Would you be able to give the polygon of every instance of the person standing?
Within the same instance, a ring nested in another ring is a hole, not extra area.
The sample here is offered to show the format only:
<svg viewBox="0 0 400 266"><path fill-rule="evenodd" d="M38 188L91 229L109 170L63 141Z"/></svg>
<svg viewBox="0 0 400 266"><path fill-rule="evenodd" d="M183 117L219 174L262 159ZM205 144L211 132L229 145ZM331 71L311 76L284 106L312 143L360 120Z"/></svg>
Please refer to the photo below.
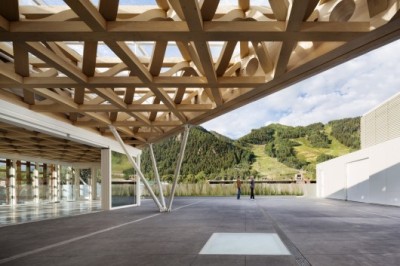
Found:
<svg viewBox="0 0 400 266"><path fill-rule="evenodd" d="M253 200L254 200L254 193L255 185L255 181L253 176L251 176L250 179L250 199Z"/></svg>
<svg viewBox="0 0 400 266"><path fill-rule="evenodd" d="M240 199L241 191L241 186L242 182L239 176L238 176L236 181L237 191L237 197L238 201Z"/></svg>

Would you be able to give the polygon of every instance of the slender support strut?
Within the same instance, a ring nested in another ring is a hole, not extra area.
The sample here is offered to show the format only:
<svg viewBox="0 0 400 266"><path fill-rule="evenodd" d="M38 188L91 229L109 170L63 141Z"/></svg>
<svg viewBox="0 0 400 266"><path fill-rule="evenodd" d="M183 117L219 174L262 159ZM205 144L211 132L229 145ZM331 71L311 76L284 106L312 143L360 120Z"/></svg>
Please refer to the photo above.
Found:
<svg viewBox="0 0 400 266"><path fill-rule="evenodd" d="M186 125L183 137L181 144L180 152L179 153L177 163L175 170L174 177L174 181L172 186L170 198L168 206L168 211L170 212L171 210L175 192L176 188L176 187L180 173L180 171L184 155L188 137L190 129L189 125Z"/></svg>
<svg viewBox="0 0 400 266"><path fill-rule="evenodd" d="M163 193L163 189L161 183L159 174L156 162L155 155L154 157L153 144L151 143L150 142L149 147L150 152L153 168L154 172L157 184L158 184L161 202L162 205L164 209L166 209L166 205Z"/></svg>
<svg viewBox="0 0 400 266"><path fill-rule="evenodd" d="M124 143L116 129L112 126L110 125L109 127L111 131L116 139L120 144L124 151L128 159L134 168L141 179L142 179L145 186L148 190L150 194L160 211L160 212L164 211L164 209L161 205L158 199L151 188L147 180L136 163L130 155Z"/></svg>

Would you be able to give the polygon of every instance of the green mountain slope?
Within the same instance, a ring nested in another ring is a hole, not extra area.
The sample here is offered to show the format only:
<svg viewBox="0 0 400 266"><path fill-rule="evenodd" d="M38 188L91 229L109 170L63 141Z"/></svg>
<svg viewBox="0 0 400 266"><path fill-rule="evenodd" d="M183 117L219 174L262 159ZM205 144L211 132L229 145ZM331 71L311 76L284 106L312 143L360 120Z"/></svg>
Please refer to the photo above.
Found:
<svg viewBox="0 0 400 266"><path fill-rule="evenodd" d="M192 182L196 182L203 179L231 179L238 175L246 175L250 173L250 165L254 159L254 155L250 150L234 145L232 141L228 138L220 135L217 136L201 127L193 127L190 131L184 159L181 170L181 180ZM180 136L176 136L154 145L154 152L161 178L165 180L171 180L173 176L177 158L181 143ZM148 177L153 175L149 153L147 149L143 151L142 160L142 170Z"/></svg>
<svg viewBox="0 0 400 266"><path fill-rule="evenodd" d="M252 175L261 178L276 180L292 179L296 173L301 172L305 174L306 178L315 179L315 167L317 163L354 151L359 148L359 117L332 121L327 124L317 123L306 126L293 127L277 124L272 124L268 126L253 130L236 141L215 132L210 132L201 127L191 127L181 172L181 181L194 182L207 179L232 179L238 176L245 177ZM153 146L160 175L163 180L172 180L181 141L179 135L166 140ZM153 176L149 152L145 149L142 156L142 170L148 178Z"/></svg>
<svg viewBox="0 0 400 266"><path fill-rule="evenodd" d="M252 169L258 172L259 176L265 179L278 180L282 180L292 178L298 171L297 169L291 168L281 163L275 158L273 158L265 154L264 145L252 145L252 150L256 156L255 161L252 165Z"/></svg>
<svg viewBox="0 0 400 266"><path fill-rule="evenodd" d="M252 166L262 177L270 179L292 179L295 172L303 172L308 179L315 179L315 168L317 163L349 153L359 148L359 117L332 121L325 125L321 123L317 123L307 126L291 127L274 124L255 130L239 139L238 142L243 142L253 144L252 150L256 155L256 160Z"/></svg>

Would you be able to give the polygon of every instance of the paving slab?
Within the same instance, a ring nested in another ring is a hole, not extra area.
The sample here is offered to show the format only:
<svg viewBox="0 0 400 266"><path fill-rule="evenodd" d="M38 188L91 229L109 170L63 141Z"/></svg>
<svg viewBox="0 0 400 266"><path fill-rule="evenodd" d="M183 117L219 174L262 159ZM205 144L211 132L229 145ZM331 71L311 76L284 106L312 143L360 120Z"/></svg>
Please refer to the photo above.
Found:
<svg viewBox="0 0 400 266"><path fill-rule="evenodd" d="M257 265L390 265L400 265L400 209L395 207L322 199L311 199L299 197L259 197L254 201L224 197L177 197L174 202L174 210L169 213L159 213L152 200L144 200L142 206L125 208L112 211L104 211L82 215L0 227L0 264L5 265L164 265ZM214 233L245 234L277 234L289 251L290 255L247 255L245 249L237 255L221 255L199 254Z"/></svg>

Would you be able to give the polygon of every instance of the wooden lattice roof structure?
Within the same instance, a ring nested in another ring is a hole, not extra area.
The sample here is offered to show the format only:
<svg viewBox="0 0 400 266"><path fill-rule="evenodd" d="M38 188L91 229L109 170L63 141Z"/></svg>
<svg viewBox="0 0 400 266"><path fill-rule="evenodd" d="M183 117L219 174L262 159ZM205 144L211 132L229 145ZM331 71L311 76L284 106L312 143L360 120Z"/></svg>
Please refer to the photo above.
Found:
<svg viewBox="0 0 400 266"><path fill-rule="evenodd" d="M271 0L258 1L248 0L229 1L207 0L156 0L153 5L135 5L135 0L101 0L97 1L81 0L22 0L0 0L0 98L81 127L89 128L105 135L111 135L107 125L115 126L127 144L138 146L156 141L181 131L184 124L200 124L236 108L284 88L308 77L399 38L400 21L398 0Z"/></svg>
<svg viewBox="0 0 400 266"><path fill-rule="evenodd" d="M100 162L100 149L91 146L60 138L34 131L20 128L20 127L0 122L0 152L7 154L17 154L34 158L45 158L49 160L69 162L93 162L97 163Z"/></svg>

